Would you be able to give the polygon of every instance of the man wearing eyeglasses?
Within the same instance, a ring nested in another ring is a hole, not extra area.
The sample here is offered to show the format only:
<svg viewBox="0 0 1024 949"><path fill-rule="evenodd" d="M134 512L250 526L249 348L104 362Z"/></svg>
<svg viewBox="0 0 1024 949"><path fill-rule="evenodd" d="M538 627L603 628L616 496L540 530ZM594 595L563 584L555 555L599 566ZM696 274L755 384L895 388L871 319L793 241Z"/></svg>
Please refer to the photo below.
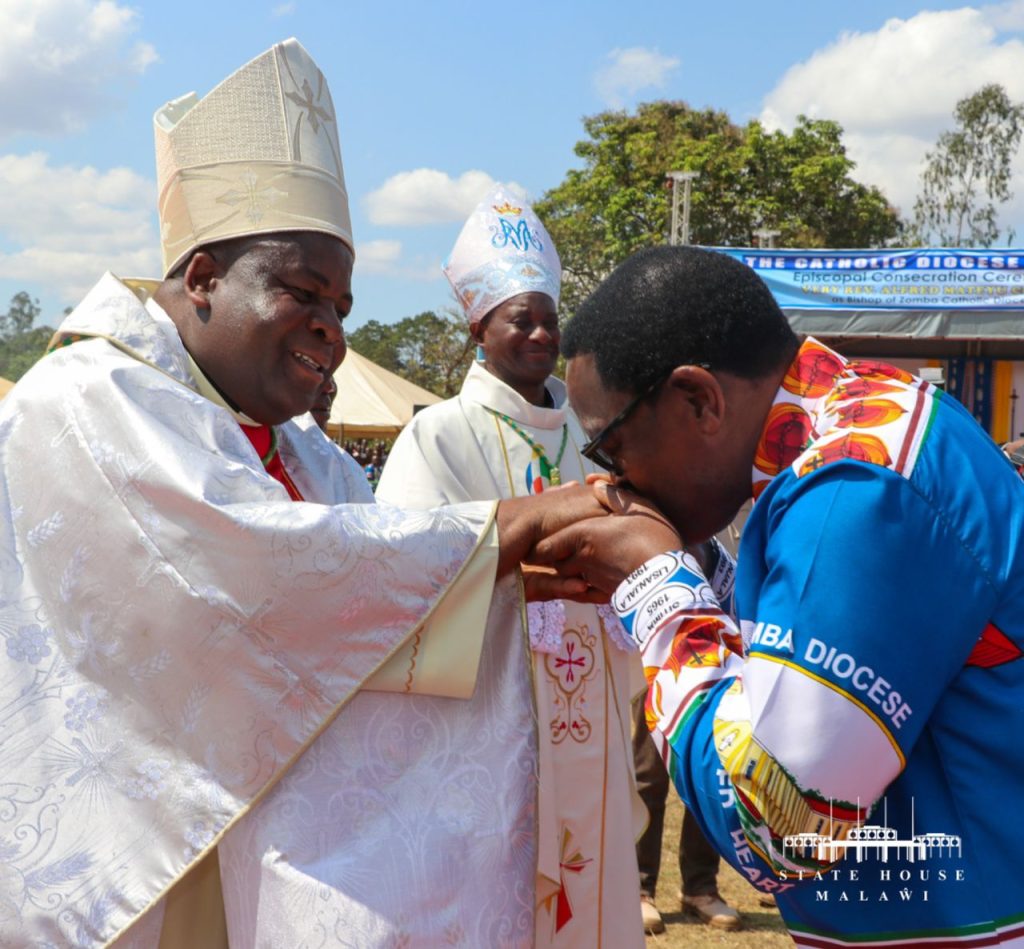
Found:
<svg viewBox="0 0 1024 949"><path fill-rule="evenodd" d="M799 946L1024 946L1024 897L1016 864L1024 832L1005 812L1024 784L1014 741L1024 730L1024 545L1024 485L998 449L957 402L928 383L883 363L848 360L812 339L796 338L767 288L751 270L723 255L686 246L646 250L625 261L583 305L562 336L570 400L590 440L583 453L609 470L611 480L594 487L610 508L634 514L627 532L614 522L575 525L538 545L539 558L606 591L641 651L648 680L647 719L682 798L726 859L761 891L773 893ZM732 564L713 545L703 566L683 548L708 541L750 496L756 499L740 545L733 616L723 605L731 586Z"/></svg>

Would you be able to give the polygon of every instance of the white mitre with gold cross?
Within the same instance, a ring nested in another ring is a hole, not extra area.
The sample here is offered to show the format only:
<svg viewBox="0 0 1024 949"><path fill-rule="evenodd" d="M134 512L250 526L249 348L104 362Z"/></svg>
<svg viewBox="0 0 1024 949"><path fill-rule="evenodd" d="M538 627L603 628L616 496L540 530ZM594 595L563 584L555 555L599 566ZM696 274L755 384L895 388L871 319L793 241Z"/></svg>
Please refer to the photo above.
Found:
<svg viewBox="0 0 1024 949"><path fill-rule="evenodd" d="M154 116L158 188L164 277L174 271L196 247L225 239L262 233L312 230L336 236L353 250L350 216L334 108L325 77L301 44L293 38L279 43L229 76L201 100L193 92L166 104Z"/></svg>

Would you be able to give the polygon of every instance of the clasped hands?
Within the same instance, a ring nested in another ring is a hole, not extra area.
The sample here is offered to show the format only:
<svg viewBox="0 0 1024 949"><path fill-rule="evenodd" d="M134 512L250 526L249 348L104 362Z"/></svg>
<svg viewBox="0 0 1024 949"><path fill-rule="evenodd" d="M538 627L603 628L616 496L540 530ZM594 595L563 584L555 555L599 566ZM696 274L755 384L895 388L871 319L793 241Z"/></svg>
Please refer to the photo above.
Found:
<svg viewBox="0 0 1024 949"><path fill-rule="evenodd" d="M590 475L584 485L574 483L547 490L538 495L499 502L497 513L500 575L522 564L527 600L543 600L560 598L595 603L605 603L622 580L647 560L661 552L683 547L678 533L654 505L638 495L618 487L601 475Z"/></svg>

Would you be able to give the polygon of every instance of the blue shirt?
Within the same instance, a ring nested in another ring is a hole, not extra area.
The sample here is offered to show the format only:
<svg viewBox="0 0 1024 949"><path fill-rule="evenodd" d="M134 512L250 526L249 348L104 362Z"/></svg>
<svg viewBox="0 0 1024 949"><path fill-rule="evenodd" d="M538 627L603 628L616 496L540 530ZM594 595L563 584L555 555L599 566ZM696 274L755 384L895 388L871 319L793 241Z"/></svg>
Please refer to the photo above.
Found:
<svg viewBox="0 0 1024 949"><path fill-rule="evenodd" d="M681 795L719 851L758 888L773 893L797 945L1024 945L1024 883L1017 862L1024 831L1010 809L1024 790L1024 768L1013 738L1024 733L1024 484L997 447L953 398L899 370L873 363L849 362L810 339L801 348L770 411L755 463L754 505L741 542L735 585L736 626L690 556L679 554L656 557L624 582L613 601L641 649L649 675L648 717Z"/></svg>

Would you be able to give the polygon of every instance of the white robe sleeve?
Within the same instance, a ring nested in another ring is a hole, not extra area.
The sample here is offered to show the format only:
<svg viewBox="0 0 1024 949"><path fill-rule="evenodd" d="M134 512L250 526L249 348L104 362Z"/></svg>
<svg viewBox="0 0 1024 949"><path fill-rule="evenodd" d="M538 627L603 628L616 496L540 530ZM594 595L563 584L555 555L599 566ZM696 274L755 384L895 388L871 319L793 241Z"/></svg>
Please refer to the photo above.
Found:
<svg viewBox="0 0 1024 949"><path fill-rule="evenodd" d="M472 442L472 434L462 421L456 400L451 400L418 413L404 429L396 440L385 464L376 492L377 500L424 511L442 505L469 501L463 480L471 471L467 457L472 446L466 443L467 436Z"/></svg>
<svg viewBox="0 0 1024 949"><path fill-rule="evenodd" d="M294 503L266 473L230 415L159 371L93 339L53 354L32 370L0 407L0 765L3 776L0 836L9 841L0 870L0 944L104 945L163 894L279 776L442 599L493 520L491 503L409 514L389 506Z"/></svg>
<svg viewBox="0 0 1024 949"><path fill-rule="evenodd" d="M392 448L377 488L377 500L424 511L439 505L462 504L484 498L502 498L502 493L488 460L484 458L479 441L466 414L469 410L459 397L423 409L402 431Z"/></svg>

